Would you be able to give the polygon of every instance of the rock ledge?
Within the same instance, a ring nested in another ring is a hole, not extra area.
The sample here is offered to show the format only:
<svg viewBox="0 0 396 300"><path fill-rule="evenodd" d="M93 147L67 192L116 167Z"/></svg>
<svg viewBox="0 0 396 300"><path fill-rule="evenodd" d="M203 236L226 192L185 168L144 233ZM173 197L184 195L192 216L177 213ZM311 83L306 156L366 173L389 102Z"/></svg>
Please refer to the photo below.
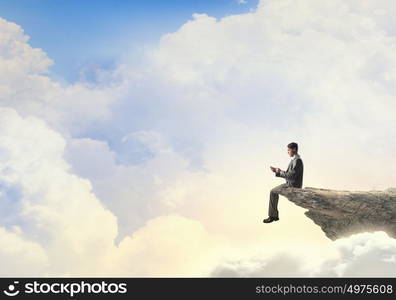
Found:
<svg viewBox="0 0 396 300"><path fill-rule="evenodd" d="M280 190L279 194L285 197L290 201L301 207L308 209L304 214L315 222L314 223L320 226L328 238L335 240L342 237L347 237L354 233L380 231L384 231L391 237L396 238L396 188L389 188L383 191L371 190L373 191L358 191L336 190L308 187L302 189L290 187L285 187Z"/></svg>

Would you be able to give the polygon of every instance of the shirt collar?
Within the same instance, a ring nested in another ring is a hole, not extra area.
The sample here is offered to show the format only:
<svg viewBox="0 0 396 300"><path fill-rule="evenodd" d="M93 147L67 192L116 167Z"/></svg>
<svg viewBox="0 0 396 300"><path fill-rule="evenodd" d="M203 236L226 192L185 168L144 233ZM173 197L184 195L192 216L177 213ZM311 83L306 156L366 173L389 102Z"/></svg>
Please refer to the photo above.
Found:
<svg viewBox="0 0 396 300"><path fill-rule="evenodd" d="M300 156L297 152L292 158L292 160L297 159L295 158L300 158Z"/></svg>

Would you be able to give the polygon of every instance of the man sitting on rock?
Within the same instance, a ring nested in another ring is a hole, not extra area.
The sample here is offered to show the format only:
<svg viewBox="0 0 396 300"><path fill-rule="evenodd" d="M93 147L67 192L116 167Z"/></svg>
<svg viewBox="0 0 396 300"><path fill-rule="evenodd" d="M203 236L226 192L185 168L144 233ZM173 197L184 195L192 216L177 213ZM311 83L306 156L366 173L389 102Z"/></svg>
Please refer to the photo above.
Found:
<svg viewBox="0 0 396 300"><path fill-rule="evenodd" d="M269 223L279 220L279 213L277 208L279 197L279 192L281 188L288 187L293 187L302 188L303 176L303 163L301 158L298 153L298 144L293 142L287 145L287 151L288 155L292 158L286 171L283 171L278 168L270 167L273 172L275 173L276 177L281 177L286 179L286 183L277 186L270 190L270 195L269 208L268 212L269 216L268 218L263 220L264 223Z"/></svg>

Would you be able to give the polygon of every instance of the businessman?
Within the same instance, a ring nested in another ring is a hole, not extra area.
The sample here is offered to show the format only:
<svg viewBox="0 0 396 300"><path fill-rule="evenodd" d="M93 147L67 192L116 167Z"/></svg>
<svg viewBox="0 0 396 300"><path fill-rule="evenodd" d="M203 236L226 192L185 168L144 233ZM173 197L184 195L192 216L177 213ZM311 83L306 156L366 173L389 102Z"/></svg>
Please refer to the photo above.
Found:
<svg viewBox="0 0 396 300"><path fill-rule="evenodd" d="M287 145L287 151L288 155L292 158L286 171L283 171L278 168L270 167L273 172L274 172L276 177L280 177L285 178L286 182L273 188L270 192L269 208L268 212L269 216L268 218L263 220L264 223L269 223L279 220L279 213L277 208L279 197L279 190L284 187L293 187L302 188L303 178L303 163L301 158L298 153L298 144L293 142Z"/></svg>

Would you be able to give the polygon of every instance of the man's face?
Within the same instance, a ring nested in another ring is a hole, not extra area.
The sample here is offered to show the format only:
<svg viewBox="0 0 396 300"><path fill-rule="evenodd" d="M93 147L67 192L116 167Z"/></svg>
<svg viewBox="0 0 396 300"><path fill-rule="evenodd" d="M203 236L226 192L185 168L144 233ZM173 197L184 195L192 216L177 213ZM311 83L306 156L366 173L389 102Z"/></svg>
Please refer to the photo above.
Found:
<svg viewBox="0 0 396 300"><path fill-rule="evenodd" d="M295 152L295 149L287 148L288 155L291 157L294 156Z"/></svg>

